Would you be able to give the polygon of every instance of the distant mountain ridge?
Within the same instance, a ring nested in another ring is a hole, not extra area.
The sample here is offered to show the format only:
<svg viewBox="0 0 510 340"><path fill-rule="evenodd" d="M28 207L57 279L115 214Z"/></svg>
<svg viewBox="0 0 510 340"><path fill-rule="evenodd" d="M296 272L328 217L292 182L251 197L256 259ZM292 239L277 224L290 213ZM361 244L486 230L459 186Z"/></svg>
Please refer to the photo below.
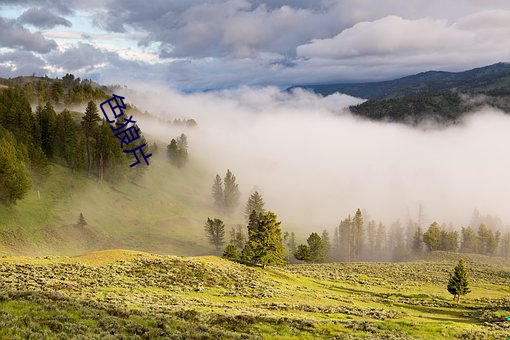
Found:
<svg viewBox="0 0 510 340"><path fill-rule="evenodd" d="M455 90L460 92L494 94L506 94L510 93L510 63L499 62L495 64L460 72L429 71L416 74L393 80L376 82L356 83L348 83L313 85L299 85L288 88L288 90L296 88L305 88L326 96L338 92L365 99L380 99L395 98L426 93L434 93Z"/></svg>

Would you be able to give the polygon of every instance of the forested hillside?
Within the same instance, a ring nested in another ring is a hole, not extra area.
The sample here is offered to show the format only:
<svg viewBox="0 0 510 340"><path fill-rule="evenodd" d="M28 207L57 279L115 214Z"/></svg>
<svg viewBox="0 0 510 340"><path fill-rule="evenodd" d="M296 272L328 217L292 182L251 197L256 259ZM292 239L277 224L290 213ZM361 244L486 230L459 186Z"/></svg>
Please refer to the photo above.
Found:
<svg viewBox="0 0 510 340"><path fill-rule="evenodd" d="M427 120L444 124L457 123L465 113L475 111L485 107L491 107L510 113L510 63L500 63L492 65L458 73L431 71L418 74L394 80L369 83L347 84L311 85L298 86L323 95L327 95L338 92L362 98L368 99L366 102L350 107L351 113L373 120L400 122L414 125Z"/></svg>

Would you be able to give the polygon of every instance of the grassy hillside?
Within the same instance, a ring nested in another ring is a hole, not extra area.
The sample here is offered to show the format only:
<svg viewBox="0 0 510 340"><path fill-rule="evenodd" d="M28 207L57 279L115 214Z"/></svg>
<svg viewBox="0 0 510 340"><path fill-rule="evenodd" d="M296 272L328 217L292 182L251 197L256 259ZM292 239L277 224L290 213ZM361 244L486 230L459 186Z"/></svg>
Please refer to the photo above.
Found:
<svg viewBox="0 0 510 340"><path fill-rule="evenodd" d="M51 255L69 255L107 248L122 248L152 251L160 253L187 255L213 253L212 248L206 243L202 227L207 217L218 214L211 209L210 187L212 178L204 169L192 162L181 171L168 164L165 154L150 157L150 164L143 178L130 182L126 181L114 184L88 179L86 175L52 163L49 172L42 183L35 183L26 198L11 207L0 205L0 254ZM78 226L77 221L81 211L89 225L83 227Z"/></svg>
<svg viewBox="0 0 510 340"><path fill-rule="evenodd" d="M188 258L161 256L139 252L112 250L72 257L47 257L43 258L7 257L0 259L0 338L24 338L31 334L36 337L119 338L237 338L249 339L330 338L434 338L501 339L509 336L506 318L510 316L510 263L502 261L496 265L484 256L467 256L472 292L457 305L445 289L449 272L455 267L457 254L438 253L428 262L398 263L350 263L303 265L270 268L266 270L248 267L214 257L200 257Z"/></svg>

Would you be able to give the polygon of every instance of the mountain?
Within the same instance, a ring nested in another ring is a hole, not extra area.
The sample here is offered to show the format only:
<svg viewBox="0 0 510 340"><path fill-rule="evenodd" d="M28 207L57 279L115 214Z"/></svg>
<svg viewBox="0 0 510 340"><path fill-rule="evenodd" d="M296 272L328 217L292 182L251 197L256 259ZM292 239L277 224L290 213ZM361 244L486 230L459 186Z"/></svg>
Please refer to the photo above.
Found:
<svg viewBox="0 0 510 340"><path fill-rule="evenodd" d="M429 71L393 80L377 82L337 84L309 85L300 85L291 87L288 89L301 88L310 89L317 93L324 95L329 95L333 93L338 92L361 98L370 99L381 99L401 97L423 93L434 93L454 90L462 92L477 93L488 93L505 94L510 93L510 63L499 63L462 72Z"/></svg>

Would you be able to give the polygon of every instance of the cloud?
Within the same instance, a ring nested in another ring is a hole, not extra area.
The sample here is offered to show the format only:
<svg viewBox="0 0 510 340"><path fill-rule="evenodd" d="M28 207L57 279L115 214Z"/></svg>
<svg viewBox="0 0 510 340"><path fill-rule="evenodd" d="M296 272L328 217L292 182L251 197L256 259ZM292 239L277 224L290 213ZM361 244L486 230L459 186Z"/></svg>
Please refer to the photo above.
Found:
<svg viewBox="0 0 510 340"><path fill-rule="evenodd" d="M46 64L44 60L38 57L31 52L25 51L15 51L11 52L0 54L0 64L4 64L0 70L0 76L7 77L11 77L13 73L21 74L26 75L30 75L34 73L40 75L47 73L47 72L44 68Z"/></svg>
<svg viewBox="0 0 510 340"><path fill-rule="evenodd" d="M56 48L57 46L56 41L47 39L39 32L33 33L24 28L13 20L11 20L0 17L0 30L3 34L0 34L0 46L14 48L42 53L47 53Z"/></svg>
<svg viewBox="0 0 510 340"><path fill-rule="evenodd" d="M510 60L510 11L495 10L481 12L460 18L451 24L446 20L427 18L411 20L396 16L388 16L377 20L358 23L333 37L325 39L315 39L308 43L297 47L297 55L308 60L312 64L317 64L320 59L325 64L347 65L355 67L360 73L364 73L363 67L379 65L384 73L385 68L391 68L397 65L418 71L433 68L460 69Z"/></svg>
<svg viewBox="0 0 510 340"><path fill-rule="evenodd" d="M40 8L30 8L21 15L18 19L19 22L25 24L27 23L40 28L52 28L59 25L69 27L72 25L70 21L62 17L56 15L50 12L46 9Z"/></svg>
<svg viewBox="0 0 510 340"><path fill-rule="evenodd" d="M90 72L102 64L108 61L107 53L100 49L88 43L79 43L62 52L58 51L54 52L47 57L48 62L65 70L72 71L76 71L82 69L83 72Z"/></svg>

